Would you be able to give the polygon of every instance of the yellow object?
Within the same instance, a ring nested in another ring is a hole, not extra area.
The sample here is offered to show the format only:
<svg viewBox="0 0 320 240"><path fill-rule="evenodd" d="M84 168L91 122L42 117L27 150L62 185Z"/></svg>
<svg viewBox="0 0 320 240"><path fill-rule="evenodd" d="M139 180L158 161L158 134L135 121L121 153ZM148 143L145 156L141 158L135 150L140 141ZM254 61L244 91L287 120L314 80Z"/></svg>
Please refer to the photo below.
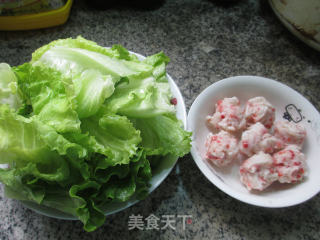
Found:
<svg viewBox="0 0 320 240"><path fill-rule="evenodd" d="M68 0L64 6L60 8L35 14L29 14L18 16L0 16L0 30L26 30L44 28L50 27L63 24L67 21L73 1L74 0Z"/></svg>

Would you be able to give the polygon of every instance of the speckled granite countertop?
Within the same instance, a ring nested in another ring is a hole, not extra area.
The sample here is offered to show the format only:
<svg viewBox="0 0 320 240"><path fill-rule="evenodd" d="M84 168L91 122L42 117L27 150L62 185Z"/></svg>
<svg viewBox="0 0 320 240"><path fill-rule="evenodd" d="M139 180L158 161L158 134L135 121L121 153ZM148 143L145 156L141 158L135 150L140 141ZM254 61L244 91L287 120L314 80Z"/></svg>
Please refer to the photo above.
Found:
<svg viewBox="0 0 320 240"><path fill-rule="evenodd" d="M150 11L128 7L116 7L104 10L91 8L83 1L75 1L69 21L63 26L42 30L19 32L0 32L0 62L7 62L12 65L20 64L28 60L35 49L52 40L80 35L106 46L119 43L136 52L147 55L163 50L172 60L167 69L182 91L188 109L198 94L210 84L226 77L237 75L257 75L276 79L287 84L304 95L320 110L320 53L306 46L287 31L281 24L265 1L251 0L225 6L220 4L223 0L218 1L196 0L168 0ZM301 205L284 209L267 209L250 206L233 199L216 188L205 178L192 160L190 154L181 159L167 179L147 199L120 213L108 217L106 223L94 233L87 233L82 230L82 224L78 221L67 221L48 218L37 214L23 207L18 201L6 199L0 187L0 239L159 239L320 239L320 195ZM162 230L128 230L128 219L132 214L146 217L153 214L159 218L164 215L192 215L192 223L187 224L185 231L180 224L173 230L169 228Z"/></svg>

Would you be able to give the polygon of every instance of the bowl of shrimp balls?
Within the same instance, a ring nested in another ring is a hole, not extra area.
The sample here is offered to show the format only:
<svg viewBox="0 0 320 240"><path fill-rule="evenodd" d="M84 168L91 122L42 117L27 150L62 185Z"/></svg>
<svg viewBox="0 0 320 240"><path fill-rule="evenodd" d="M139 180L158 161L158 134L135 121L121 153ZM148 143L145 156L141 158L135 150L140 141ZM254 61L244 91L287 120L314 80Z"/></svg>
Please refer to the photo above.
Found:
<svg viewBox="0 0 320 240"><path fill-rule="evenodd" d="M320 115L317 109L301 94L280 81L258 76L235 76L218 81L209 86L198 95L190 108L187 119L187 129L193 133L191 154L197 166L204 175L213 185L233 198L251 205L270 208L277 208L293 206L305 202L319 193L320 189L320 163L319 159L320 151Z"/></svg>

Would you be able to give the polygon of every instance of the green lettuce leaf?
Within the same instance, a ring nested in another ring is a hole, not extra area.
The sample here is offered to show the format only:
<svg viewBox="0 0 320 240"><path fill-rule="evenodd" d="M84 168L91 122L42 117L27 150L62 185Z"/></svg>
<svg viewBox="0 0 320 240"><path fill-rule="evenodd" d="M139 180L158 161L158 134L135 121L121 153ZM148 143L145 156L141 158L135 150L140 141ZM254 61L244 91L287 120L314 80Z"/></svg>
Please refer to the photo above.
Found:
<svg viewBox="0 0 320 240"><path fill-rule="evenodd" d="M102 188L99 195L95 197L101 202L102 209L105 203L109 201L116 202L123 202L129 200L135 193L138 199L142 199L147 196L149 187L149 183L148 183L152 176L151 171L150 164L146 157L144 150L138 150L137 154L131 159L130 166L130 172L126 175L114 175L107 183L102 185Z"/></svg>
<svg viewBox="0 0 320 240"><path fill-rule="evenodd" d="M154 70L152 65L147 62L138 61L135 55L130 54L126 49L119 45L115 45L110 49L104 48L99 46L95 43L79 37L76 39L66 39L55 41L39 49L33 54L32 62L32 66L45 65L58 71L66 78L71 78L74 85L74 92L77 103L77 112L80 119L92 116L98 111L105 99L112 95L116 84L124 78L132 76L144 76L151 75Z"/></svg>
<svg viewBox="0 0 320 240"><path fill-rule="evenodd" d="M106 98L112 95L114 91L114 84L112 79L110 75L103 75L99 72L95 70L86 70L78 76L73 79L75 94L75 98L77 102L77 108L76 110L80 119L92 116L99 110Z"/></svg>
<svg viewBox="0 0 320 240"><path fill-rule="evenodd" d="M93 199L98 193L101 185L93 181L88 181L82 184L72 186L69 192L70 196L75 199L82 203L76 210L76 214L80 220L84 223L84 229L89 232L93 231L104 223L105 219L104 213L97 207Z"/></svg>
<svg viewBox="0 0 320 240"><path fill-rule="evenodd" d="M170 102L172 95L166 74L166 66L170 59L164 54L161 52L159 53L148 57L144 60L142 62L148 65L152 68L152 72L144 72L137 75L128 76L121 82L117 86L114 93L110 98L106 99L105 106L109 111L135 118L147 118L163 114L175 113L175 108Z"/></svg>
<svg viewBox="0 0 320 240"><path fill-rule="evenodd" d="M17 79L14 73L9 65L5 63L0 63L0 104L8 104L11 108L15 109L19 109L22 106L23 102L18 92Z"/></svg>
<svg viewBox="0 0 320 240"><path fill-rule="evenodd" d="M25 97L30 100L34 112L39 118L39 119L59 132L80 132L80 121L66 90L65 86L69 80L65 78L58 72L53 69L45 67L44 65L40 66L33 66L27 63L13 69L18 77L18 84Z"/></svg>
<svg viewBox="0 0 320 240"><path fill-rule="evenodd" d="M144 60L142 61L150 65L154 68L152 73L156 80L156 81L161 82L167 82L168 80L166 74L166 66L169 62L170 60L163 52L159 52L159 53L149 56Z"/></svg>
<svg viewBox="0 0 320 240"><path fill-rule="evenodd" d="M120 45L115 45L111 48L107 48L100 46L96 43L92 41L85 39L80 36L79 36L75 39L69 38L65 39L61 39L53 41L48 44L41 47L35 51L32 55L32 62L34 62L40 59L44 53L51 49L52 48L59 46L74 48L86 49L90 51L95 52L111 57L121 59L134 61L138 58L135 55L131 54L124 48Z"/></svg>
<svg viewBox="0 0 320 240"><path fill-rule="evenodd" d="M129 53L126 49L119 45L114 45L111 49L98 46L96 43L78 37L77 39L66 39L53 42L37 50L33 55L32 60L32 64L35 65L42 63L59 71L67 77L73 77L89 69L98 71L102 74L112 76L114 83L118 82L120 78L143 73L151 73L153 69L149 64L137 60L137 57Z"/></svg>
<svg viewBox="0 0 320 240"><path fill-rule="evenodd" d="M183 130L181 122L173 115L161 115L151 118L142 118L130 119L138 130L140 130L142 140L140 146L144 148L148 155L165 155L169 153L178 156L182 157L190 151L191 143L191 133Z"/></svg>
<svg viewBox="0 0 320 240"><path fill-rule="evenodd" d="M10 198L12 198L20 200L24 200L33 201L39 204L41 204L44 198L45 194L45 186L34 186L33 184L29 184L24 180L22 176L17 175L16 170L17 169L1 169L0 167L0 181L5 184L5 195Z"/></svg>
<svg viewBox="0 0 320 240"><path fill-rule="evenodd" d="M109 166L113 166L119 164L128 164L131 156L132 156L136 153L138 144L141 140L140 136L140 132L135 129L130 121L125 116L121 116L114 114L106 114L101 117L95 117L87 118L82 120L81 128L83 132L87 132L90 136L94 136L97 143L104 148L100 153L106 155L104 168Z"/></svg>
<svg viewBox="0 0 320 240"><path fill-rule="evenodd" d="M74 162L78 165L82 162L78 159L83 159L87 154L86 149L74 143L70 142L57 133L54 129L38 120L36 116L30 118L26 118L17 114L14 110L3 104L0 108L0 164L8 164L12 168L16 168L18 175L30 174L36 178L44 179L48 181L65 181L69 176L69 165Z"/></svg>
<svg viewBox="0 0 320 240"><path fill-rule="evenodd" d="M127 80L117 85L116 89L114 93L110 98L106 99L105 106L109 111L124 115L131 117L142 118L150 117L168 113L175 113L175 108L170 102L172 95L170 89L169 84L164 82L157 82L155 78L151 74L150 76L144 77L136 76L128 77Z"/></svg>

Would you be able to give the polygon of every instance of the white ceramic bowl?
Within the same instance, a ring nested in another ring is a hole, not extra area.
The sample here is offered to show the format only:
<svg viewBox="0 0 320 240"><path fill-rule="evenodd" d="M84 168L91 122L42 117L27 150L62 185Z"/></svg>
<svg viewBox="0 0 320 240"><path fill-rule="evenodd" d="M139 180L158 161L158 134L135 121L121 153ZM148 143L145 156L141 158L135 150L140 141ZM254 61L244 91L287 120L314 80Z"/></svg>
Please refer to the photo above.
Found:
<svg viewBox="0 0 320 240"><path fill-rule="evenodd" d="M192 105L188 114L187 122L188 130L193 132L192 147L191 153L197 165L204 175L217 187L229 195L239 200L253 205L265 207L285 207L295 205L303 202L315 196L320 190L320 173L319 175L320 163L319 159L320 151L320 114L313 105L300 94L286 85L273 80L261 77L251 76L237 76L218 81L207 88L198 96ZM207 115L213 114L217 100L233 96L237 96L242 104L251 97L259 96L263 96L273 104L276 108L276 119L283 119L284 114L291 116L293 120L297 122L301 119L301 124L305 125L307 132L307 136L303 150L307 158L307 163L309 171L307 177L301 182L297 184L286 184L274 183L267 189L260 193L250 193L239 180L239 164L235 164L226 169L222 170L207 163L203 157L205 152L205 140L209 131L205 124L205 119Z"/></svg>
<svg viewBox="0 0 320 240"><path fill-rule="evenodd" d="M317 0L306 0L304 1L298 0L282 1L276 0L269 0L270 5L276 15L288 30L301 40L310 46L319 51L320 51L320 17L319 10L320 2ZM304 14L307 12L309 14Z"/></svg>
<svg viewBox="0 0 320 240"><path fill-rule="evenodd" d="M159 186L169 174L175 165L178 158L170 155L163 159L156 169L152 169L152 178L150 182L151 186L149 189L149 194ZM75 220L78 219L69 214L61 212L61 211L31 202L27 201L22 201L23 205L32 210L40 214L51 217L60 219L69 220ZM177 110L176 116L183 122L185 129L186 127L186 110L184 101L181 93L179 89L172 78L167 74L171 90L173 95L177 100L176 110ZM125 209L140 201L133 197L126 202L120 203L116 203L110 204L104 209L105 215L110 215L116 213ZM145 57L139 54L130 52L138 56L138 57L142 61Z"/></svg>

